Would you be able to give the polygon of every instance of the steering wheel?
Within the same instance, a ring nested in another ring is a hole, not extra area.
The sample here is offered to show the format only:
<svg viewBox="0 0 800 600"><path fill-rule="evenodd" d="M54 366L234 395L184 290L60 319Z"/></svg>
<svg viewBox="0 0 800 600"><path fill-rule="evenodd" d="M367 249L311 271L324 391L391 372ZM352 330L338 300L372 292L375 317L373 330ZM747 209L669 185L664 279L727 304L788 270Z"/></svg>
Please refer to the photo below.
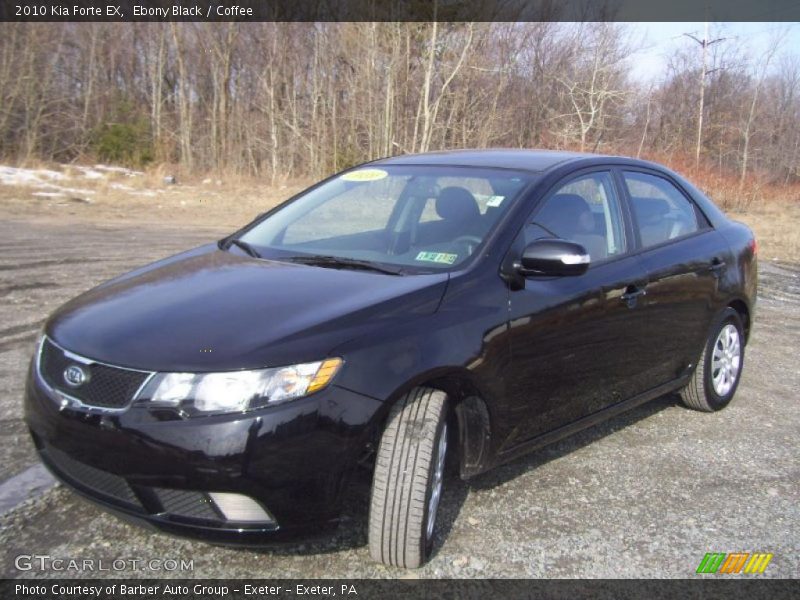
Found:
<svg viewBox="0 0 800 600"><path fill-rule="evenodd" d="M451 244L457 245L461 244L465 245L467 249L468 255L471 255L477 247L477 246L481 244L482 240L480 237L473 235L461 235L452 240Z"/></svg>

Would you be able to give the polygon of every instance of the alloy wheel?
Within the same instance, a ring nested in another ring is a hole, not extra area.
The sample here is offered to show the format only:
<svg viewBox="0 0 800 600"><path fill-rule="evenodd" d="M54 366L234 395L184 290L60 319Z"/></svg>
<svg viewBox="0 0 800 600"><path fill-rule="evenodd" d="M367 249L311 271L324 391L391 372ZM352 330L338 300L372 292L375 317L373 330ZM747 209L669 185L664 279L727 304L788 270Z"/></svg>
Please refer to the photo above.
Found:
<svg viewBox="0 0 800 600"><path fill-rule="evenodd" d="M724 397L730 392L737 380L741 365L741 344L738 330L733 324L728 323L721 330L714 344L712 359L712 382L715 393L720 397Z"/></svg>
<svg viewBox="0 0 800 600"><path fill-rule="evenodd" d="M436 516L442 492L445 468L445 461L447 445L447 424L445 424L442 429L437 448L436 462L433 475L432 488L428 506L428 513L426 527L426 537L430 540L433 534Z"/></svg>

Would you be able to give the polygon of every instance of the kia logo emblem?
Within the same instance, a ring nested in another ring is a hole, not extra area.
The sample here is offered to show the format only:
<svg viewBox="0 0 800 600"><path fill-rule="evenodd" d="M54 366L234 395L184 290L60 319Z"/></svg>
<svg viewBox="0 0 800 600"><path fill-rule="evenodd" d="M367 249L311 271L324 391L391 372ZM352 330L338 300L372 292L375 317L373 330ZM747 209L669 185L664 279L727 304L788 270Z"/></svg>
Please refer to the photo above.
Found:
<svg viewBox="0 0 800 600"><path fill-rule="evenodd" d="M66 384L72 387L78 387L85 383L88 379L88 373L78 365L71 365L64 370L63 377Z"/></svg>

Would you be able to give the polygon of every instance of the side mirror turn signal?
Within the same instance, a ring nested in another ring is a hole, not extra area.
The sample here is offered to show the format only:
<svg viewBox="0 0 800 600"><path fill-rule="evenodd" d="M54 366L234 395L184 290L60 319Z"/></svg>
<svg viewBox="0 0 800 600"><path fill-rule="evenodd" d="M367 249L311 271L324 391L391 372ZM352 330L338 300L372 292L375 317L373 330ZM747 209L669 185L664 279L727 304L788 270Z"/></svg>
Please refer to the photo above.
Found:
<svg viewBox="0 0 800 600"><path fill-rule="evenodd" d="M518 272L524 276L576 276L585 273L590 264L590 256L585 248L580 244L566 240L565 239L542 239L532 242L525 248L519 261L515 266Z"/></svg>

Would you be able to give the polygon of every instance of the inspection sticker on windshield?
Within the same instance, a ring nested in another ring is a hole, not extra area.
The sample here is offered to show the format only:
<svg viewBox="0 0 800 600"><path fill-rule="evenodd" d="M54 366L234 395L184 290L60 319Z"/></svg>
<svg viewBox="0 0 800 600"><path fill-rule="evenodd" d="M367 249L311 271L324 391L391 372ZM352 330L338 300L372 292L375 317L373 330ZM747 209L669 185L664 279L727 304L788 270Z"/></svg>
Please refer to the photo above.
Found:
<svg viewBox="0 0 800 600"><path fill-rule="evenodd" d="M379 180L388 176L388 172L384 170L371 168L372 169L361 169L345 173L339 178L345 181L358 182L366 182Z"/></svg>
<svg viewBox="0 0 800 600"><path fill-rule="evenodd" d="M457 254L447 253L428 252L422 251L416 256L415 260L433 262L445 264L454 264L458 256Z"/></svg>
<svg viewBox="0 0 800 600"><path fill-rule="evenodd" d="M494 195L488 198L486 205L488 207L499 207L505 198L504 196Z"/></svg>

